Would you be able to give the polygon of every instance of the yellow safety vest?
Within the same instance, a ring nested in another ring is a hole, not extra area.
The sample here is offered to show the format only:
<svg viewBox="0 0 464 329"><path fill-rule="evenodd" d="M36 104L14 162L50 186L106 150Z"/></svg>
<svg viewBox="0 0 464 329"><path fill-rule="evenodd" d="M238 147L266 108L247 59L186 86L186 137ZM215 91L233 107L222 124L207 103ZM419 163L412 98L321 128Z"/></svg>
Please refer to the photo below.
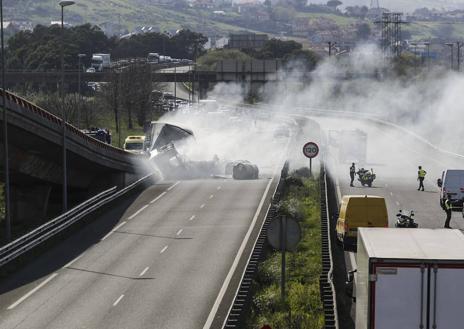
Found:
<svg viewBox="0 0 464 329"><path fill-rule="evenodd" d="M418 173L419 177L421 178L425 178L426 174L426 171L422 169L420 169Z"/></svg>
<svg viewBox="0 0 464 329"><path fill-rule="evenodd" d="M445 201L445 206L446 210L452 210L453 206L452 208L452 203L448 200Z"/></svg>

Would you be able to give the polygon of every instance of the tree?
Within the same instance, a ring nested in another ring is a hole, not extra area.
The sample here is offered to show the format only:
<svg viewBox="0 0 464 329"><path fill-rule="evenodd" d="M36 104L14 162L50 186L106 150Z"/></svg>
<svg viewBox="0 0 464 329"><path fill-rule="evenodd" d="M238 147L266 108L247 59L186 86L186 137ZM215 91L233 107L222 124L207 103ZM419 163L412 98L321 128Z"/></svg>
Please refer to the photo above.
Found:
<svg viewBox="0 0 464 329"><path fill-rule="evenodd" d="M368 40L371 34L371 28L369 24L367 23L363 23L359 25L358 25L356 33L359 40Z"/></svg>
<svg viewBox="0 0 464 329"><path fill-rule="evenodd" d="M327 3L327 7L329 7L333 9L334 10L336 10L338 6L342 5L343 3L341 1L337 0L329 0Z"/></svg>
<svg viewBox="0 0 464 329"><path fill-rule="evenodd" d="M199 64L201 68L213 70L216 68L216 63L220 62L224 60L248 61L252 59L249 55L239 50L233 49L215 49L209 51L198 59L197 63Z"/></svg>
<svg viewBox="0 0 464 329"><path fill-rule="evenodd" d="M262 49L255 53L255 57L258 59L282 59L287 55L297 50L302 49L302 45L292 40L287 41L283 41L278 39L271 39L265 43Z"/></svg>
<svg viewBox="0 0 464 329"><path fill-rule="evenodd" d="M292 64L295 63L298 65L302 65L304 70L306 71L310 71L314 70L316 66L320 59L319 55L318 55L314 52L310 50L302 49L298 49L291 52L293 53L288 54L284 57L284 61L288 64Z"/></svg>

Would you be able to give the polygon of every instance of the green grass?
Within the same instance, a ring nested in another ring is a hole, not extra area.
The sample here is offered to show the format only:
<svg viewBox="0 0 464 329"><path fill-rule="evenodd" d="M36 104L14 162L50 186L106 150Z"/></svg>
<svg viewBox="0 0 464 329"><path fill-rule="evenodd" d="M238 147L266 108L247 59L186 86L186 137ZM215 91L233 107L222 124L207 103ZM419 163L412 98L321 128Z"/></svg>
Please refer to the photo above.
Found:
<svg viewBox="0 0 464 329"><path fill-rule="evenodd" d="M321 271L320 205L319 184L318 180L299 177L294 173L291 181L304 183L302 185L292 184L282 206L287 212L292 213L299 222L302 228L302 238L296 253L287 253L287 297L285 302L281 302L280 290L281 256L280 252L273 252L264 263L260 265L258 276L254 283L254 290L253 305L247 328L252 329L257 329L266 324L270 325L273 329L319 329L323 327L324 321L323 312L319 290L319 278Z"/></svg>
<svg viewBox="0 0 464 329"><path fill-rule="evenodd" d="M138 2L134 0L116 0L106 1L80 0L76 5L66 8L64 18L74 23L84 23L99 24L106 23L117 24L119 23L130 31L137 26L151 25L157 27L159 31L170 30L176 30L182 28L188 28L198 31L212 30L218 33L228 33L245 29L240 27L216 21L210 12L193 9L188 9L184 11L179 11L147 1L143 3ZM37 25L38 23L47 25L53 20L58 21L60 17L59 7L56 0L44 0L39 2L30 0L24 0L21 5L15 8L15 18L22 18L30 20Z"/></svg>
<svg viewBox="0 0 464 329"><path fill-rule="evenodd" d="M323 18L331 20L338 25L343 26L348 26L355 23L359 21L357 18L348 17L334 14L326 13L313 13L301 12L297 14L297 17L307 17L311 19Z"/></svg>

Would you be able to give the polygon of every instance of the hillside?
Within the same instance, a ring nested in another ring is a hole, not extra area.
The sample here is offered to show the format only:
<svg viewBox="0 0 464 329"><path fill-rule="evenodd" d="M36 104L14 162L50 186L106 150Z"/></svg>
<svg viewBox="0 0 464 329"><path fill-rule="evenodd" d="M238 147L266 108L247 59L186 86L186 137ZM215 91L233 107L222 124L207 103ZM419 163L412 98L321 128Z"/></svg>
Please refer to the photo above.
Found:
<svg viewBox="0 0 464 329"><path fill-rule="evenodd" d="M136 27L147 26L153 26L155 31L174 31L180 28L188 28L200 32L210 34L221 34L241 30L239 27L218 22L210 19L204 11L187 8L180 10L175 10L154 4L147 0L112 0L106 1L84 0L78 0L76 5L66 8L65 20L73 24L89 23L104 26L116 32L131 31ZM57 0L4 0L6 20L25 20L30 21L34 24L43 24L48 25L52 21L60 21L60 8Z"/></svg>
<svg viewBox="0 0 464 329"><path fill-rule="evenodd" d="M441 9L458 9L456 8L464 9L464 0L397 0L379 0L380 6L388 9L396 11L411 12L418 8L426 7L430 8ZM340 0L343 4L344 7L357 5L360 6L370 6L371 0ZM325 3L328 1L322 0L310 0L309 3Z"/></svg>

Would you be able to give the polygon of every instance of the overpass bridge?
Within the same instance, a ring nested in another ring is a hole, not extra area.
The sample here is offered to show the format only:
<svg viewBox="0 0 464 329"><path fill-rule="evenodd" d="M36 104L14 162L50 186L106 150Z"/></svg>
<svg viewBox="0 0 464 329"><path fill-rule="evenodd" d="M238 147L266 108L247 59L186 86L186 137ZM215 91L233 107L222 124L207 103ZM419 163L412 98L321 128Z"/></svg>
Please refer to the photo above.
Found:
<svg viewBox="0 0 464 329"><path fill-rule="evenodd" d="M11 184L11 205L12 225L19 225L24 221L42 221L61 212L62 200L62 140L63 120L32 103L14 94L6 92L6 105L8 116L9 157ZM137 156L106 144L86 135L75 127L66 123L69 202L71 206L106 188L117 185L121 187L133 181L145 172L141 159ZM3 147L0 147L0 157L4 157ZM2 161L0 165L0 171L4 170Z"/></svg>

